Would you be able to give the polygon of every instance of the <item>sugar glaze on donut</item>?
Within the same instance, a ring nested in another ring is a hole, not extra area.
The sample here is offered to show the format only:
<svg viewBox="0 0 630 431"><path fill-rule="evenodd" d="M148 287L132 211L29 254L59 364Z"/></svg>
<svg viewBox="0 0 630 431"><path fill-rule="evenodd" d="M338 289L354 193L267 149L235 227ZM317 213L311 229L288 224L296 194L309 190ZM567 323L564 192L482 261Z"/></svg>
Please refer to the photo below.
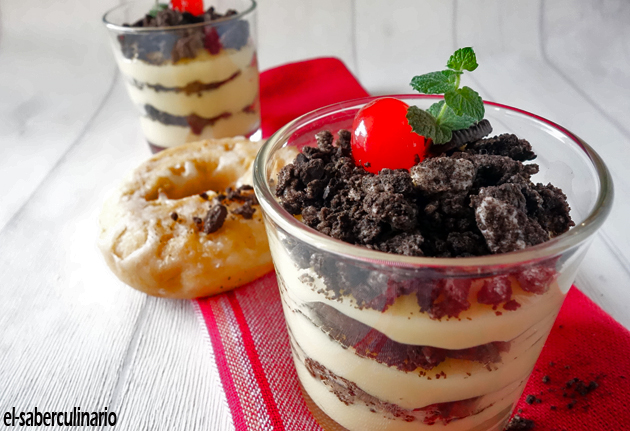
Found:
<svg viewBox="0 0 630 431"><path fill-rule="evenodd" d="M252 163L262 143L251 142L244 138L228 138L219 140L207 140L171 148L156 154L133 171L105 203L99 220L100 228L98 244L111 270L125 283L150 295L175 298L192 298L206 296L229 290L258 278L273 269L261 212L252 192L246 186L242 192L225 193L227 189L252 184ZM222 224L214 231L208 227L213 215L215 219L225 216ZM211 207L215 210L212 216L207 215Z"/></svg>

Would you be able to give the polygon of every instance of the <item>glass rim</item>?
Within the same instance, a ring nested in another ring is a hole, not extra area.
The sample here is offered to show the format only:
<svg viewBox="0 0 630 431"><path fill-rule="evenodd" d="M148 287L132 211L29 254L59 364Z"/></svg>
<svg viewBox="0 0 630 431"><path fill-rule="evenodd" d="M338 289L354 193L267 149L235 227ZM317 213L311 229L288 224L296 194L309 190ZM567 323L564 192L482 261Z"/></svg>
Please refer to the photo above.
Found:
<svg viewBox="0 0 630 431"><path fill-rule="evenodd" d="M146 33L182 30L195 28L227 22L241 18L249 14L255 10L257 5L256 0L246 0L250 2L250 6L245 10L234 15L209 22L194 23L176 26L150 27L131 27L113 23L108 19L108 15L118 10L134 4L139 4L146 0L134 0L116 6L110 9L103 15L102 20L105 25L108 29L123 33Z"/></svg>
<svg viewBox="0 0 630 431"><path fill-rule="evenodd" d="M295 218L284 209L275 198L266 179L266 164L272 153L289 137L289 133L296 125L314 120L318 116L332 113L364 104L381 97L392 97L400 99L443 99L440 95L413 95L399 94L395 95L359 98L326 106L305 114L290 122L278 130L264 143L255 160L253 169L254 189L264 213L289 234L324 251L349 258L391 266L437 267L469 269L476 268L478 272L499 266L541 261L554 257L582 243L599 229L611 211L614 192L612 178L608 169L599 155L583 140L565 128L540 116L521 109L494 102L484 101L485 105L523 116L557 130L566 136L586 154L595 170L599 180L598 194L593 208L583 221L566 232L543 243L520 250L501 254L456 258L407 256L387 253L344 242L325 235L309 227Z"/></svg>

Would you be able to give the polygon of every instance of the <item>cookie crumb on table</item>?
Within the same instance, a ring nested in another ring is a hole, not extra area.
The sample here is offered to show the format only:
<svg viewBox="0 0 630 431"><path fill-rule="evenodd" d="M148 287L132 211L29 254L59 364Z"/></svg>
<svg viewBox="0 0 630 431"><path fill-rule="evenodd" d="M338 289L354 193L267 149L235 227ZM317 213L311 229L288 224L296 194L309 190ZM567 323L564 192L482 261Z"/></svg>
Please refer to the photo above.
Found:
<svg viewBox="0 0 630 431"><path fill-rule="evenodd" d="M504 430L505 431L527 431L535 429L535 424L533 420L526 419L517 414L510 421Z"/></svg>

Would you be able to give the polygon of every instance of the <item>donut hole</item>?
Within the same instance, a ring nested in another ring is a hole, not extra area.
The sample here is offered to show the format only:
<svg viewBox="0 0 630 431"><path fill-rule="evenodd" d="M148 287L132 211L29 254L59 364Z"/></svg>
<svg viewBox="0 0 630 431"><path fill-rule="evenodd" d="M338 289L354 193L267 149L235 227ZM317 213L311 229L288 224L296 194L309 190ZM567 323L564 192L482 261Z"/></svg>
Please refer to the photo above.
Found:
<svg viewBox="0 0 630 431"><path fill-rule="evenodd" d="M159 172L145 179L144 186L144 199L148 201L158 200L162 195L170 199L179 199L200 194L209 190L221 192L230 187L238 186L243 177L243 173L250 170L251 161L240 155L233 153L228 153L214 160L197 158L162 166Z"/></svg>

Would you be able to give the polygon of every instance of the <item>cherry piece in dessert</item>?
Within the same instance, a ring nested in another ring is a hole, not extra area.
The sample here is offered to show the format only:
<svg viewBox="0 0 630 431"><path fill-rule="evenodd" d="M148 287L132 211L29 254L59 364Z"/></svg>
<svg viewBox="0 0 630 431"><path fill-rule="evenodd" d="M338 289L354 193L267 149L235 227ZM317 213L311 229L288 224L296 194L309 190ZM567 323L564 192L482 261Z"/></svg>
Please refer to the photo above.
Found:
<svg viewBox="0 0 630 431"><path fill-rule="evenodd" d="M393 98L382 98L369 103L359 110L353 121L351 142L353 157L357 165L362 166L368 171L375 174L384 168L395 169L409 169L425 158L428 145L428 140L412 131L406 117L408 105L400 100Z"/></svg>
<svg viewBox="0 0 630 431"><path fill-rule="evenodd" d="M171 0L171 5L173 10L177 10L183 12L188 12L193 15L200 15L204 13L203 4L203 0Z"/></svg>
<svg viewBox="0 0 630 431"><path fill-rule="evenodd" d="M221 49L220 37L215 27L207 26L203 28L204 34L204 46L209 53L215 55L219 53Z"/></svg>

